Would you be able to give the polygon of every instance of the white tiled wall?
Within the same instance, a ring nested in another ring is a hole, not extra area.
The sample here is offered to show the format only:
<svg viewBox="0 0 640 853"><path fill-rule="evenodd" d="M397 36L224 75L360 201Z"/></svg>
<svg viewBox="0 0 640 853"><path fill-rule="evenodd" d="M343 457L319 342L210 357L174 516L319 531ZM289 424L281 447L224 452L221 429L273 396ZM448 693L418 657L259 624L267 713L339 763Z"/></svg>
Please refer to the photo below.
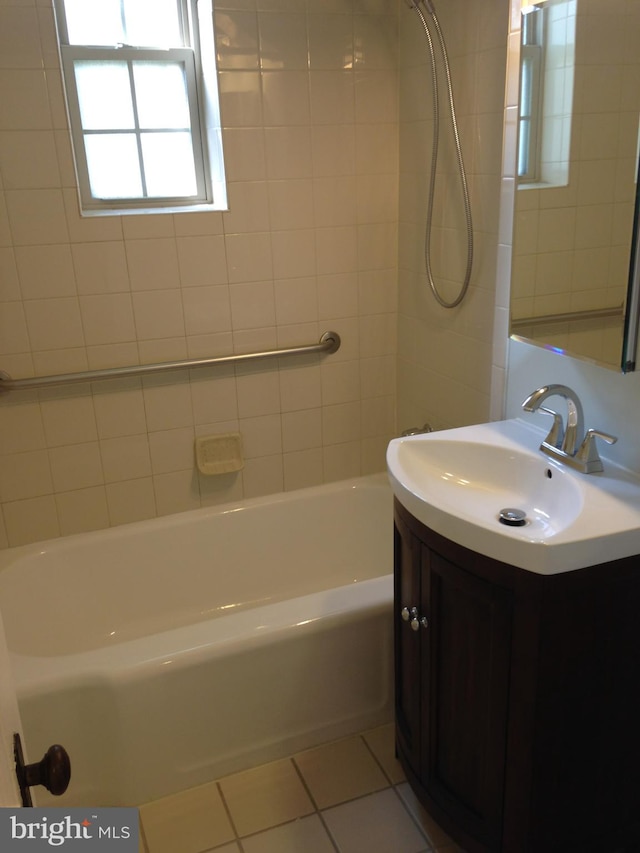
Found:
<svg viewBox="0 0 640 853"><path fill-rule="evenodd" d="M435 429L489 420L493 363L500 384L504 379L504 355L493 350L493 334L502 147L509 0L476 3L465 0L451 0L436 5L449 52L459 129L470 192L475 236L474 268L469 291L461 305L453 310L440 307L429 292L424 269L424 245L428 171L431 162L432 102L427 43L416 13L403 4L400 16L400 197L398 383L398 427L402 429L429 421ZM462 283L466 258L466 236L447 111L442 116L439 171L446 173L446 181L437 185L432 241L434 273L445 300L453 300ZM447 95L442 89L440 99L446 108ZM495 396L501 398L499 387Z"/></svg>
<svg viewBox="0 0 640 853"><path fill-rule="evenodd" d="M397 252L398 4L393 0L225 0L216 3L223 125L230 204L229 212L82 219L79 215L55 40L51 0L0 0L0 369L19 377L314 343L325 329L337 329L344 343L337 355L255 367L208 369L192 374L7 395L0 402L0 544L5 546L112 525L235 498L262 494L383 469L385 444L394 432ZM192 448L195 435L237 430L243 434L247 464L241 474L204 479L195 469Z"/></svg>

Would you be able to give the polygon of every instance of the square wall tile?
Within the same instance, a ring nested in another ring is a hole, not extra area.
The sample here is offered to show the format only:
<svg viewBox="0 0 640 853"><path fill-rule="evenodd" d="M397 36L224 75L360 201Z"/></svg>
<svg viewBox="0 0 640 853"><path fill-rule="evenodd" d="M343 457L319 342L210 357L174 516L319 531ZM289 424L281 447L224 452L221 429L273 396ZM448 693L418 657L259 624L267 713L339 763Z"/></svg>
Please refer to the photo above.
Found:
<svg viewBox="0 0 640 853"><path fill-rule="evenodd" d="M227 264L229 283L241 283L265 280L272 277L272 261L270 237L268 233L228 235L226 239Z"/></svg>
<svg viewBox="0 0 640 853"><path fill-rule="evenodd" d="M183 287L226 284L227 280L227 274L225 240L221 235L207 235L205 236L185 236L177 238L177 246L180 280ZM178 284L177 279L171 286Z"/></svg>
<svg viewBox="0 0 640 853"><path fill-rule="evenodd" d="M152 477L142 479L122 481L106 485L105 489L111 526L152 518L157 515L153 482Z"/></svg>
<svg viewBox="0 0 640 853"><path fill-rule="evenodd" d="M51 495L12 502L3 503L3 512L9 546L13 547L60 536L57 510L54 496Z"/></svg>
<svg viewBox="0 0 640 853"><path fill-rule="evenodd" d="M285 126L308 125L310 121L310 110L308 76L306 72L294 70L287 71L263 71L262 76L262 82L264 121L266 126Z"/></svg>
<svg viewBox="0 0 640 853"><path fill-rule="evenodd" d="M85 341L78 301L76 298L68 298L31 300L24 303L25 312L31 345L34 350L41 350L65 348L84 345Z"/></svg>
<svg viewBox="0 0 640 853"><path fill-rule="evenodd" d="M103 484L102 464L98 442L94 441L50 449L49 456L55 491L69 491Z"/></svg>
<svg viewBox="0 0 640 853"><path fill-rule="evenodd" d="M176 241L172 238L160 238L141 240L129 240L125 243L128 266L132 290L157 290L177 287L179 283L179 274Z"/></svg>
<svg viewBox="0 0 640 853"><path fill-rule="evenodd" d="M313 174L312 147L312 137L311 128L304 126L285 126L281 127L266 127L264 133L267 176L272 180L285 179L310 178Z"/></svg>
<svg viewBox="0 0 640 853"><path fill-rule="evenodd" d="M263 125L261 87L261 75L258 71L238 70L221 70L218 75L221 114L224 118L225 128L252 127L258 127Z"/></svg>
<svg viewBox="0 0 640 853"><path fill-rule="evenodd" d="M268 280L245 284L234 284L230 286L231 313L234 330L257 328L262 328L266 325L275 325L275 304L273 282Z"/></svg>
<svg viewBox="0 0 640 853"><path fill-rule="evenodd" d="M3 105L3 109L0 115L0 129L12 131L19 130L46 130L52 128L51 115L49 107L46 75L44 69L0 69L0 101Z"/></svg>
<svg viewBox="0 0 640 853"><path fill-rule="evenodd" d="M0 479L0 501L14 501L49 494L53 491L46 449L7 455L0 457L1 462Z"/></svg>
<svg viewBox="0 0 640 853"><path fill-rule="evenodd" d="M168 290L158 290L132 293L132 299L136 330L139 340L184 336L185 332L183 309L180 290L176 288Z"/></svg>
<svg viewBox="0 0 640 853"><path fill-rule="evenodd" d="M225 157L227 180L232 181L257 181L264 180L267 174L265 140L265 131L260 127L256 128L252 127L242 128L226 127L224 132L225 142Z"/></svg>
<svg viewBox="0 0 640 853"><path fill-rule="evenodd" d="M305 14L297 12L260 12L258 16L258 22L260 45L260 63L263 70L274 69L290 70L307 69L308 63L307 22Z"/></svg>
<svg viewBox="0 0 640 853"><path fill-rule="evenodd" d="M56 494L56 504L60 526L60 532L63 536L107 528L110 523L105 490L104 486L97 486L91 488Z"/></svg>
<svg viewBox="0 0 640 853"><path fill-rule="evenodd" d="M68 242L69 237L67 229L63 196L59 189L26 189L6 191L6 203L15 245L39 245Z"/></svg>
<svg viewBox="0 0 640 853"><path fill-rule="evenodd" d="M2 164L5 189L38 189L60 187L60 181L54 135L53 131L21 131L10 133L0 133L0 163Z"/></svg>
<svg viewBox="0 0 640 853"><path fill-rule="evenodd" d="M168 473L153 476L153 481L156 505L158 515L165 515L200 508L201 504L198 474L194 467L187 470Z"/></svg>
<svg viewBox="0 0 640 853"><path fill-rule="evenodd" d="M258 22L255 12L247 11L215 10L215 24L218 68L222 70L239 69L257 69L259 65L258 36Z"/></svg>
<svg viewBox="0 0 640 853"><path fill-rule="evenodd" d="M287 453L283 456L284 472L284 490L289 491L318 485L323 482L323 466L322 451L319 447L300 451Z"/></svg>
<svg viewBox="0 0 640 853"><path fill-rule="evenodd" d="M131 295L127 293L109 293L79 296L79 301L84 334L87 345L92 346L119 343L136 340L136 330Z"/></svg>
<svg viewBox="0 0 640 853"><path fill-rule="evenodd" d="M27 352L29 348L29 339L23 304L17 301L0 304L0 354L6 354Z"/></svg>
<svg viewBox="0 0 640 853"><path fill-rule="evenodd" d="M78 294L103 294L130 291L130 285L126 253L123 243L114 241L106 241L95 243L74 244L71 248L77 283Z"/></svg>
<svg viewBox="0 0 640 853"><path fill-rule="evenodd" d="M182 302L184 313L185 332L188 336L209 335L228 331L232 329L231 310L228 285L222 285L191 287L182 287Z"/></svg>
<svg viewBox="0 0 640 853"><path fill-rule="evenodd" d="M130 479L136 479L151 476L151 464L148 437L146 433L135 436L128 436L106 439L100 442L100 448L105 481L106 483Z"/></svg>
<svg viewBox="0 0 640 853"><path fill-rule="evenodd" d="M41 412L48 447L77 444L75 443L93 441L98 438L93 401L90 396L78 396L74 397L45 400L41 403Z"/></svg>

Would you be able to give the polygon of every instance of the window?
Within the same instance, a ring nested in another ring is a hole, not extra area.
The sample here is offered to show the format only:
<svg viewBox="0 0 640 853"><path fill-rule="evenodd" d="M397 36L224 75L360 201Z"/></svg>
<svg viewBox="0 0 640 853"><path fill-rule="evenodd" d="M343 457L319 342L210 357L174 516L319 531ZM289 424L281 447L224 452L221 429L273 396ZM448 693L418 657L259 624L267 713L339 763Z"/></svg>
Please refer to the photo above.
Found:
<svg viewBox="0 0 640 853"><path fill-rule="evenodd" d="M522 17L520 86L519 111L518 154L518 178L523 182L532 183L539 180L540 124L542 105L543 28L543 10L532 6Z"/></svg>
<svg viewBox="0 0 640 853"><path fill-rule="evenodd" d="M524 189L567 186L570 180L571 164L570 156L573 127L573 104L575 67L576 0L538 0L535 4L522 7L520 101L518 147L518 173L520 187Z"/></svg>
<svg viewBox="0 0 640 853"><path fill-rule="evenodd" d="M187 0L55 0L63 71L81 204L84 213L133 212L205 207L219 209L226 206L213 42L213 16L211 2Z"/></svg>

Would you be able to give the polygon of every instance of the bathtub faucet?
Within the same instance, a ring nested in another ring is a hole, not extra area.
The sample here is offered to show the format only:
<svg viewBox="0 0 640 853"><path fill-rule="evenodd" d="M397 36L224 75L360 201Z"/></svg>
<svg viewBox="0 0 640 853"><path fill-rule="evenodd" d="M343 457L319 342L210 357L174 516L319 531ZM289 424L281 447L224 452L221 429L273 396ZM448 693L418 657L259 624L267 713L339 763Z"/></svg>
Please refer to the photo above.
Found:
<svg viewBox="0 0 640 853"><path fill-rule="evenodd" d="M612 445L617 441L616 437L595 429L589 429L584 435L584 422L582 406L576 393L566 385L552 384L538 389L528 396L522 404L523 410L530 413L541 412L553 416L553 425L547 436L540 446L540 450L546 455L583 473L595 473L603 470L603 466L598 454L595 438L600 438ZM567 402L567 418L565 427L561 414L541 405L552 396L559 396Z"/></svg>

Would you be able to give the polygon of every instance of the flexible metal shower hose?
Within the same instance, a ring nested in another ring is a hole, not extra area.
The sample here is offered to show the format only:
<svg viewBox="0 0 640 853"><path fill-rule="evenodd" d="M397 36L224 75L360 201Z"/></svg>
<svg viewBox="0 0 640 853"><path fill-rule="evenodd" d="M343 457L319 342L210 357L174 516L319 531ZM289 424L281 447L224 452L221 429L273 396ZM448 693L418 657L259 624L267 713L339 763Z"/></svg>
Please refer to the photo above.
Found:
<svg viewBox="0 0 640 853"><path fill-rule="evenodd" d="M453 308L460 304L466 295L472 272L474 248L473 226L467 181L457 123L450 70L446 46L437 16L430 1L424 5L433 22L442 54L445 73L450 115L454 138L458 168L462 190L464 204L467 236L467 263L463 282L460 292L454 300L449 302L444 299L438 291L433 275L431 264L431 236L433 221L433 211L440 128L438 80L438 72L433 41L430 29L419 0L410 0L410 5L417 11L428 42L431 64L434 107L434 127L425 234L425 265L429 285L437 302L444 308Z"/></svg>

